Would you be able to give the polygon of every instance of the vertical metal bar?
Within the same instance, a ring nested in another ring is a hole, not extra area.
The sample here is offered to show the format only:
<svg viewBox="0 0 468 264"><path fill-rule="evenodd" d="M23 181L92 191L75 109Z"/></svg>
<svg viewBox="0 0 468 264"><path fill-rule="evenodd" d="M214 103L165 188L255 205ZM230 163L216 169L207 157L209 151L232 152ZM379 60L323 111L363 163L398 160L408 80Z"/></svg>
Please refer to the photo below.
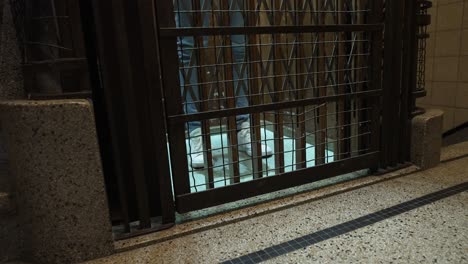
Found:
<svg viewBox="0 0 468 264"><path fill-rule="evenodd" d="M49 19L33 20L30 22L34 23L46 23L40 26L42 31L40 35L34 34L40 38L40 42L46 42L49 44L53 44L64 47L71 47L70 38L63 42L64 37L69 37L69 26L64 23L59 23L57 16L67 14L68 1L61 1L49 0L47 4L45 1L38 1L38 6L34 7L39 9L35 12L38 17L49 16ZM40 92L48 91L57 92L65 92L65 88L74 84L69 83L64 83L64 78L63 70L57 68L54 64L53 66L39 70L32 70L36 76L36 79L40 71L44 71L54 79L53 83L46 83L36 84L39 88ZM34 49L37 53L35 59L45 59L43 56L51 57L47 59L56 60L62 58L67 58L74 57L73 51L64 49L50 49L46 52L46 48L44 47L37 46L33 44ZM48 9L44 9L45 5L47 5ZM49 87L52 85L56 87L53 88ZM48 56L45 54L49 52Z"/></svg>
<svg viewBox="0 0 468 264"><path fill-rule="evenodd" d="M166 103L166 113L168 116L184 114L178 74L179 69L178 66L177 41L176 37L160 38L161 72L163 83L163 91ZM185 141L185 127L184 123L168 122L168 131L171 159L174 190L177 203L177 196L184 194L190 193L190 185L188 171L187 153ZM161 28L168 27L175 27L175 22L173 13L174 9L172 1L158 1L158 5L156 6L157 22Z"/></svg>
<svg viewBox="0 0 468 264"><path fill-rule="evenodd" d="M358 112L357 110L359 125L358 131L361 136L358 137L358 154L361 155L365 154L368 151L364 151L370 146L370 138L373 135L364 135L365 133L369 131L369 126L370 111L366 110L369 105L369 100L376 100L374 99L358 99ZM368 66L369 61L364 60L362 57L366 55L356 55L356 64L357 68L362 68ZM367 53L364 46L364 43L360 41L355 42L356 50L356 54L363 54ZM361 81L367 76L363 72L363 70L356 70L356 76L355 80ZM357 10L364 10L364 0L355 0ZM356 17L356 23L364 23L363 18L363 13L360 17L359 13ZM360 82L357 86L357 91L365 91L365 86ZM355 35L358 40L360 35L363 40L364 34L355 32Z"/></svg>
<svg viewBox="0 0 468 264"><path fill-rule="evenodd" d="M301 169L306 168L306 138L305 111L305 107L296 107L296 135L294 136L295 140L296 147L296 169ZM296 68L296 88L297 100L305 99L305 88L306 90L305 77L306 71L304 66L305 58L304 46L305 45L301 44L304 40L303 34L299 32L296 36L297 47L296 48L296 62L295 60ZM294 23L298 26L304 24L304 17L305 15L299 7L299 2L302 0L295 0L294 10L295 14L295 19Z"/></svg>
<svg viewBox="0 0 468 264"><path fill-rule="evenodd" d="M107 12L112 13L109 19L112 22L109 27L101 28L109 30L112 27L116 33L111 45L115 45L115 51L120 55L115 62L113 58L109 58L104 62L118 75L111 77L119 80L116 87L120 87L122 92L124 110L123 117L126 121L125 125L127 128L129 143L129 156L131 164L131 173L134 181L137 200L138 214L140 222L140 228L146 228L151 226L150 219L147 188L146 190L145 171L143 162L141 141L140 120L138 113L138 109L134 89L139 81L131 67L132 65L131 56L131 47L127 41L131 35L127 35L128 31L128 13L126 13L126 7L122 2L117 2L110 7L106 5L106 9L100 8L100 12ZM108 82L111 76L106 76ZM103 47L101 51L106 52ZM114 63L118 65L108 65Z"/></svg>
<svg viewBox="0 0 468 264"><path fill-rule="evenodd" d="M123 115L123 108L120 103L122 97L120 89L116 89L120 83L119 78L110 78L110 75L119 76L117 64L118 62L117 58L112 55L116 53L116 46L110 44L115 43L113 28L111 12L104 12L108 8L101 2L97 2L89 0L81 1L82 6L87 6L85 13L93 14L87 20L83 19L86 29L91 31L94 27L97 32L86 32L85 37L89 44L95 36L102 69L105 74L100 79L98 66L97 54L90 54L94 49L87 49L90 67L90 75L93 88L93 96L95 107L95 111L103 113L102 116L108 120L111 145L110 147L113 154L113 167L109 170L114 172L118 188L118 195L120 202L120 206L124 228L124 232L130 232L130 224L128 197L124 176L127 171L125 167L124 156L129 153L122 149L122 138L126 136L125 131L120 129ZM102 135L104 132L98 119L97 118L98 131L98 135ZM95 24L91 19L95 18ZM93 61L91 58L97 58ZM101 88L101 80L103 85Z"/></svg>
<svg viewBox="0 0 468 264"><path fill-rule="evenodd" d="M223 58L222 56L223 48L218 47L216 43L218 39L222 39L222 36L215 36L209 40L213 43L211 45L214 47L212 56L213 64L215 64L214 69L213 76L216 81L213 85L216 87L217 99L217 103L219 108L224 107L225 99L222 99L222 94L223 96L225 90L222 86L220 82L220 72L223 72L219 68L222 63L220 62ZM219 1L215 4L214 0L211 0L211 4L212 20L214 25L218 26L220 21L216 19L218 17L217 13L219 13L220 6L219 5ZM224 185L228 185L226 175L226 168L223 163L222 173ZM225 158L225 152L224 154L225 147L222 139L221 141L221 157L224 162ZM220 133L223 134L223 122L221 118L217 121ZM220 45L223 46L223 44Z"/></svg>
<svg viewBox="0 0 468 264"><path fill-rule="evenodd" d="M72 38L71 42L73 48L74 56L78 58L85 57L84 44L82 40L83 39L83 35L82 22L80 18L80 6L78 0L69 0L69 10L68 8L70 24L68 31L69 30ZM89 90L88 76L87 72L80 71L79 74L79 89L83 91L85 90Z"/></svg>
<svg viewBox="0 0 468 264"><path fill-rule="evenodd" d="M77 57L83 57L84 55L84 45L82 41L83 32L81 24L79 0L68 0L69 2L69 13L70 25L69 29L72 37L72 43L74 54Z"/></svg>
<svg viewBox="0 0 468 264"><path fill-rule="evenodd" d="M417 16L417 6L419 1L405 1L405 4L401 8L405 10L400 10L398 11L403 12L406 23L404 29L403 48L404 46L403 54L404 62L402 68L403 75L402 76L402 88L401 107L400 122L402 126L401 133L401 142L399 155L400 159L399 162L405 162L410 160L410 155L411 123L410 110L415 104L415 98L411 95L415 88L416 89L418 45L416 36L417 32L416 18Z"/></svg>
<svg viewBox="0 0 468 264"><path fill-rule="evenodd" d="M31 19L34 13L32 9L33 9L33 6L31 2L25 2L24 7L24 17L22 23L23 21L24 28L22 32L24 36L21 36L23 41L22 46L24 53L23 63L28 63L34 56L31 45L26 43L27 40L31 39L33 26L32 25L32 19ZM25 86L26 90L26 92L31 92L34 90L28 90L28 86ZM26 74L25 75L25 79L27 79L28 78Z"/></svg>
<svg viewBox="0 0 468 264"><path fill-rule="evenodd" d="M325 103L318 106L317 111L318 115L316 120L315 145L315 165L320 165L325 163L326 148L325 144L327 135L326 136L327 120L327 104ZM318 83L319 87L318 92L318 97L323 97L327 95L327 86L326 88L327 80L325 70L326 60L325 55L326 55L324 42L325 38L325 33L318 33L318 49L319 53L318 64L318 70L319 74L317 74ZM323 25L326 23L325 18L325 13L319 12L322 11L322 7L326 7L325 5L319 6L324 1L316 0L319 19L318 17L319 24Z"/></svg>
<svg viewBox="0 0 468 264"><path fill-rule="evenodd" d="M230 147L229 154L229 165L230 169L231 177L230 176L231 183L240 183L239 155L238 146L237 131L237 127L236 116L228 116L228 143ZM233 81L233 69L232 64L233 60L231 44L231 36L225 36L224 51L223 53L225 66L224 67L225 80L226 88L227 104L227 108L232 109L236 107L236 101L234 88ZM225 26L230 24L230 16L228 12L223 12L222 19ZM222 0L221 5L221 10L230 10L229 4L229 0Z"/></svg>
<svg viewBox="0 0 468 264"><path fill-rule="evenodd" d="M260 56L257 45L257 35L251 34L248 35L249 53L248 59L249 67L248 76L250 77L249 86L250 93L254 95L249 97L252 105L259 105L261 100L261 95L257 78L259 77L258 67L258 63L260 60ZM261 122L260 113L251 114L251 123L253 127L252 132L252 160L254 179L263 177L262 167L263 167L262 161L261 138ZM248 8L246 26L256 26L256 13L251 11L256 9L256 0L249 0L247 7ZM253 63L254 60L257 63Z"/></svg>
<svg viewBox="0 0 468 264"><path fill-rule="evenodd" d="M358 150L360 149L359 144L362 138L361 134L362 128L359 123L362 117L360 114L359 110L362 104L362 100L354 96L347 103L345 110L347 117L348 123L346 123L345 144L347 150L345 156L346 158L358 155ZM347 89L349 93L356 92L360 88L356 81L360 78L359 64L357 53L358 55L358 48L359 42L355 41L359 33L360 32L350 32L347 34L348 48L348 79L349 83ZM355 11L359 9L354 4L355 1L349 0L347 20L349 24L358 24Z"/></svg>
<svg viewBox="0 0 468 264"><path fill-rule="evenodd" d="M150 213L150 207L148 189L148 182L146 178L149 171L145 161L145 152L147 144L145 141L147 131L143 125L148 119L144 104L140 103L142 99L142 89L145 87L141 56L137 53L141 51L141 44L137 41L128 41L138 39L141 34L141 28L134 25L138 25L138 14L136 10L135 2L122 1L123 3L117 3L114 9L116 13L114 20L118 31L122 31L121 38L117 43L122 58L121 71L124 78L124 84L127 84L123 90L128 111L128 125L132 165L138 208L138 212L140 223L140 228L151 228Z"/></svg>
<svg viewBox="0 0 468 264"><path fill-rule="evenodd" d="M155 146L154 138L152 134L152 120L150 110L147 94L149 87L147 80L146 72L157 72L157 69L149 69L148 65L145 60L148 54L144 54L144 45L147 45L150 37L154 36L154 30L149 33L143 34L146 25L141 25L141 15L138 11L138 2L134 1L132 2L124 2L123 7L125 19L125 28L128 39L123 40L127 42L128 52L128 60L125 62L131 65L123 65L129 72L131 84L129 93L131 101L129 109L133 111L133 115L134 123L130 124L129 128L136 131L129 134L138 138L129 140L131 141L130 147L134 149L133 144L139 144L137 151L141 153L131 153L140 159L143 167L142 174L134 174L136 194L138 204L142 203L140 199L146 199L147 206L142 209L140 205L138 211L140 218L140 228L151 228L150 218L152 209L160 208L158 196L150 196L150 191L157 189L156 177L157 171L154 167L155 163L153 161ZM153 44L154 49L158 47Z"/></svg>
<svg viewBox="0 0 468 264"><path fill-rule="evenodd" d="M370 32L371 55L370 59L371 65L369 73L372 83L371 82L372 89L381 89L382 85L382 56L383 36L383 32L379 31ZM380 147L380 132L381 126L380 119L381 105L380 100L372 99L372 130L371 151L379 151ZM374 0L370 1L370 10L368 22L371 23L382 23L383 13L383 0ZM387 98L383 97L384 107L389 107L385 101ZM372 169L376 169L378 165L369 164ZM384 131L383 126L381 131Z"/></svg>
<svg viewBox="0 0 468 264"><path fill-rule="evenodd" d="M391 53L394 61L393 61L391 77L393 81L392 97L393 107L393 118L392 131L402 131L405 124L405 120L401 125L401 106L407 102L402 101L401 95L402 89L401 75L402 65L402 23L396 23L399 21L403 21L404 18L401 11L402 3L400 0L394 0L389 2L392 4L392 11L394 18L394 34L393 45L387 48L391 49ZM399 159L398 155L401 141L400 133L392 133L390 166L396 166ZM418 1L409 1L413 3Z"/></svg>
<svg viewBox="0 0 468 264"><path fill-rule="evenodd" d="M207 52L204 46L204 36L198 36L200 37L195 37L197 50L195 50L197 61L197 74L199 82L198 88L199 90L199 96L198 100L201 101L201 111L208 111L210 106L209 105L209 88L206 84L207 80L206 76L206 72L203 72L205 68L203 67L206 63ZM206 185L207 189L211 189L214 188L214 181L213 162L211 140L210 124L209 120L202 120L202 132L204 144L204 157L208 174L207 184ZM193 25L196 27L202 27L204 23L204 16L202 8L200 5L200 1L196 0L192 0L193 11L198 11L193 13L192 12L193 20Z"/></svg>
<svg viewBox="0 0 468 264"><path fill-rule="evenodd" d="M4 9L4 1L0 1L0 32L3 32L3 28L2 30L4 23L3 25ZM0 34L0 43L2 40L3 34Z"/></svg>
<svg viewBox="0 0 468 264"><path fill-rule="evenodd" d="M359 125L355 124L359 122L360 115L358 110L360 106L361 100L356 97L358 96L352 96L348 102L345 110L346 112L348 123L346 123L346 141L345 139L347 149L345 157L351 157L357 155L357 151L359 148L360 133L361 131ZM347 89L349 94L350 93L356 92L358 87L355 83L358 74L356 56L355 58L356 48L356 43L354 40L358 32L349 32L348 35L349 46L348 54L349 52L348 65L348 79L349 83ZM352 1L351 2L348 12L348 20L350 24L355 24L357 23L354 18L355 13L353 12Z"/></svg>
<svg viewBox="0 0 468 264"><path fill-rule="evenodd" d="M395 24L393 6L393 1L386 1L385 6L385 50L383 68L384 73L383 74L384 79L383 83L383 95L382 100L383 104L382 121L382 142L381 163L381 167L384 168L390 165L391 145L392 139L391 134L393 129L392 126L392 115L396 115L391 111L393 110L392 103L392 91L394 83L392 75L393 56L392 51L392 47L398 44L394 40L394 28Z"/></svg>
<svg viewBox="0 0 468 264"><path fill-rule="evenodd" d="M52 40L54 44L65 47L69 48L73 48L72 38L71 33L71 29L77 21L72 21L70 16L71 0L59 1L49 0L51 14L46 14L51 16L54 32L55 39ZM58 58L64 58L75 57L74 50L58 49ZM68 19L68 23L59 23L57 16L66 16L70 17ZM51 30L52 26L47 29ZM82 23L78 21L78 25ZM50 34L48 37L52 37ZM48 40L51 41L51 39Z"/></svg>
<svg viewBox="0 0 468 264"><path fill-rule="evenodd" d="M336 160L344 159L346 157L345 152L346 147L345 140L345 99L340 99L337 103L337 126L336 124L337 147L335 150L335 154ZM337 67L338 71L336 84L337 84L336 90L338 94L342 94L346 93L345 78L344 79L345 71L345 55L347 55L345 48L346 42L338 43L337 62ZM346 24L346 19L347 13L340 12L338 16L339 23ZM338 41L347 41L346 35L345 31L339 34ZM345 0L341 0L340 10L345 11Z"/></svg>
<svg viewBox="0 0 468 264"><path fill-rule="evenodd" d="M167 150L166 129L165 117L160 75L161 74L158 37L158 26L155 12L154 1L150 0L138 0L138 5L139 17L141 24L144 41L142 41L146 79L147 83L144 96L147 98L146 104L148 107L151 131L150 138L153 139L149 142L149 154L147 158L147 163L150 168L152 173L148 176L158 183L159 192L154 189L150 189L150 200L154 201L153 207L161 207L162 224L173 223L175 219L174 207L171 182L170 176L169 159ZM157 175L157 179L154 179L153 175ZM153 162L156 156L158 161ZM149 188L153 187L152 184Z"/></svg>
<svg viewBox="0 0 468 264"><path fill-rule="evenodd" d="M282 110L276 110L274 113L274 140L275 170L276 174L284 173L285 166L284 159L284 129L283 124L284 122L283 117ZM282 59L281 45L280 47L281 39L281 34L273 34L273 44L274 52L273 56L274 64L273 62L274 80L274 91L273 102L282 102L284 99L284 94L282 88L282 77L279 77L283 74L281 70L281 62L277 60ZM281 19L282 15L277 11L279 9L281 0L274 0L272 9L274 13L274 22L275 26L281 26Z"/></svg>
<svg viewBox="0 0 468 264"><path fill-rule="evenodd" d="M61 35L61 31L59 25L58 19L57 16L56 5L55 0L50 0L51 9L52 11L52 15L54 23L54 25L56 29L55 34L56 32L56 39L59 45L62 45Z"/></svg>
<svg viewBox="0 0 468 264"><path fill-rule="evenodd" d="M132 178L135 185L136 201L138 212L138 218L140 221L140 228L146 228L151 226L149 215L148 194L146 191L146 184L144 178L144 168L141 146L139 140L140 135L136 105L136 100L133 87L134 88L130 56L130 48L126 42L130 37L127 33L127 15L125 11L124 3L120 2L116 2L111 9L114 15L113 22L115 26L115 30L121 33L117 35L116 44L120 60L118 64L123 86L122 91L124 98L124 104L129 140L129 146Z"/></svg>
<svg viewBox="0 0 468 264"><path fill-rule="evenodd" d="M400 103L401 71L401 43L402 39L401 30L402 30L400 21L402 20L401 14L398 10L401 8L400 1L387 1L385 8L385 55L384 72L384 93L383 132L383 142L384 155L383 164L385 167L390 166L395 166L398 158L399 136L399 125Z"/></svg>

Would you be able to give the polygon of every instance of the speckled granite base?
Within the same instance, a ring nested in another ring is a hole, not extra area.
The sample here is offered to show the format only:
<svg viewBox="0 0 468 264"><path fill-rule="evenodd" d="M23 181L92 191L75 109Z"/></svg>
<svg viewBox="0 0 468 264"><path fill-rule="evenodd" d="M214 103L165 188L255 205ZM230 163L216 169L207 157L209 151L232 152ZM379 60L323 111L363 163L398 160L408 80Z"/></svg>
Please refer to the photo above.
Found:
<svg viewBox="0 0 468 264"><path fill-rule="evenodd" d="M12 204L10 193L11 190L10 185L10 180L8 174L8 165L7 163L0 160L0 216L3 214L8 213L14 209L13 202Z"/></svg>
<svg viewBox="0 0 468 264"><path fill-rule="evenodd" d="M411 161L416 165L423 169L426 169L434 167L438 165L440 160L442 140L443 111L439 110L431 109L424 113L413 118L412 123L411 148Z"/></svg>
<svg viewBox="0 0 468 264"><path fill-rule="evenodd" d="M87 100L62 100L60 101L16 101L0 103L0 114L6 137L12 176L15 180L17 209L21 226L24 230L25 246L25 256L35 262L48 263L73 263L111 254L114 250L105 191L92 107Z"/></svg>
<svg viewBox="0 0 468 264"><path fill-rule="evenodd" d="M468 179L467 161L468 145L452 145L445 156L450 156L451 160L431 169L407 174L396 171L388 175L367 177L333 187L325 188L347 188L348 191L336 192L330 196L324 196L320 199L312 199L325 190L317 190L273 202L214 216L209 220L197 220L192 225L207 225L207 221L229 222L224 225L216 225L208 229L198 229L184 234L180 233L154 244L121 252L112 256L88 262L93 264L128 263L216 263L237 257L336 225L464 182ZM269 263L429 263L436 260L440 263L466 263L466 246L468 242L468 228L466 218L468 202L466 193L462 193L364 228L284 256L271 260ZM159 239L158 235L140 237L138 241L120 241L121 250L125 250L138 243L144 244L144 240ZM231 222L237 213L251 216ZM296 201L296 206L282 206ZM188 228L189 223L181 225Z"/></svg>
<svg viewBox="0 0 468 264"><path fill-rule="evenodd" d="M17 216L13 214L7 214L3 213L5 214L0 214L0 263L4 263L5 261L9 261L14 260L19 258L21 252L23 247L22 243L22 235L18 221Z"/></svg>

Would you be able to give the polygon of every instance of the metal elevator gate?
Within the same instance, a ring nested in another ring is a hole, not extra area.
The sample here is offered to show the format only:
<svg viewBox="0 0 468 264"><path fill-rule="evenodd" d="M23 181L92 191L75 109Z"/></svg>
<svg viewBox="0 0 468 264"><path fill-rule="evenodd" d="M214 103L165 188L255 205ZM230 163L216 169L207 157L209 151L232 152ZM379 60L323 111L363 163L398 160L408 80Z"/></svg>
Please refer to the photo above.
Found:
<svg viewBox="0 0 468 264"><path fill-rule="evenodd" d="M108 122L100 130L107 133L113 160L112 177L107 176L108 183L117 186L109 194L120 205L113 218L123 226L121 237L166 228L175 222L175 212L183 213L300 185L363 169L369 169L374 172L396 167L409 161L410 122L416 97L425 94L419 76L424 40L424 27L429 22L425 14L415 16L430 6L430 1L336 0L217 0L195 1L188 0L162 1L145 0L129 1L120 0L109 3L81 1L88 46L89 65L96 105L102 107ZM194 168L194 153L203 156L202 168ZM246 143L240 135L243 130L251 139ZM271 155L263 155L265 145L271 149ZM195 151L197 139L203 144Z"/></svg>
<svg viewBox="0 0 468 264"><path fill-rule="evenodd" d="M157 3L159 32L163 73L163 87L166 104L168 129L176 205L178 212L186 212L282 189L366 168L377 168L379 153L379 122L381 87L381 72L378 62L382 61L382 16L382 3L378 1L247 1L236 0L216 1L179 1ZM195 122L200 123L204 145L205 169L206 181L197 180L197 171L190 166L193 139L184 130ZM236 120L241 115L248 116L247 125L250 129L252 155L242 155L237 135L239 130ZM261 144L270 146L274 153L271 158L263 158L261 152ZM213 161L216 152L221 152L222 162ZM221 141L221 146L215 146L214 141ZM174 88L182 86L182 92Z"/></svg>

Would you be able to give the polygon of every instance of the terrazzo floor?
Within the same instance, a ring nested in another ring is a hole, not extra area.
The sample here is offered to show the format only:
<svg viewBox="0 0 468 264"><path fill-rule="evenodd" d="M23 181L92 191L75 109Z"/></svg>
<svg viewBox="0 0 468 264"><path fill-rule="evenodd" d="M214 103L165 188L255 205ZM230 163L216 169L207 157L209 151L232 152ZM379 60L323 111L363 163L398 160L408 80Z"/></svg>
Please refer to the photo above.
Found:
<svg viewBox="0 0 468 264"><path fill-rule="evenodd" d="M140 237L134 240L120 241L115 245L119 253L109 257L88 262L97 264L112 263L217 263L229 260L349 221L404 202L460 184L468 181L468 142L445 147L442 157L443 163L436 168L420 172L397 172L381 176L369 176L322 189L314 190L277 201L219 214L214 217L217 222L211 227L205 223L214 220L210 217L177 226L171 231ZM373 224L269 260L265 263L468 263L468 192L465 191ZM193 228L185 233L179 231L191 225L203 226L203 228ZM236 214L245 216L232 221ZM171 236L170 232L180 232L176 235Z"/></svg>

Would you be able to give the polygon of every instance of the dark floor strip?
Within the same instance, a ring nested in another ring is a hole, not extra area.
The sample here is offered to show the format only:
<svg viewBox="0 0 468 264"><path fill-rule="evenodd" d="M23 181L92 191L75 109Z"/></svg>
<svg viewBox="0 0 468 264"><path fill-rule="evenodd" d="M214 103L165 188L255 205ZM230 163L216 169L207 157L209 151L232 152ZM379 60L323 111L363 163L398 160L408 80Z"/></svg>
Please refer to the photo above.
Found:
<svg viewBox="0 0 468 264"><path fill-rule="evenodd" d="M335 226L292 240L276 245L233 259L223 262L227 264L236 264L259 263L312 245L344 234L358 229L384 220L389 218L412 210L434 202L468 190L468 182L466 182L461 184L436 192L381 210Z"/></svg>

